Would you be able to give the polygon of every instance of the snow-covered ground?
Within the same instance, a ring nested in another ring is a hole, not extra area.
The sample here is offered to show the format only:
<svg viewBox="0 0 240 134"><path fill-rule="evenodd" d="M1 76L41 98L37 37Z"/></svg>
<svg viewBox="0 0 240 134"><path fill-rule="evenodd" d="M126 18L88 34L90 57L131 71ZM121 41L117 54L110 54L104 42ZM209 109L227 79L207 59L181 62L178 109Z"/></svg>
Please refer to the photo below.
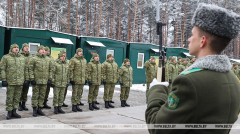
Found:
<svg viewBox="0 0 240 134"><path fill-rule="evenodd" d="M143 84L133 84L131 88L129 89L131 90L143 92L146 92L146 83L144 87ZM51 87L50 89L49 98L53 98L53 88ZM27 96L32 97L32 87L29 87L29 91ZM72 91L68 90L67 92L67 96L71 97L72 95ZM84 89L87 90L89 90L89 86L88 85L84 85ZM100 87L99 90L99 92L104 92L104 88L102 87ZM114 93L115 94L120 94L120 91L119 90L115 90ZM117 85L114 87L120 89L120 85ZM6 87L2 87L2 89L6 90Z"/></svg>

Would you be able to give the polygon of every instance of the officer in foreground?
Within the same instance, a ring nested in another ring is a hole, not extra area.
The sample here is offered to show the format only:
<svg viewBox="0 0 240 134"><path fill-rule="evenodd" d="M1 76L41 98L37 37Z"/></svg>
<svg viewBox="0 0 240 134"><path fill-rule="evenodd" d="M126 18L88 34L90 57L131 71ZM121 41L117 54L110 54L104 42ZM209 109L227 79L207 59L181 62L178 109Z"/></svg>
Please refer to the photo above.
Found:
<svg viewBox="0 0 240 134"><path fill-rule="evenodd" d="M189 48L190 54L198 57L198 59L193 65L186 69L178 76L173 81L171 92L169 94L167 89L168 83L166 82L159 82L155 79L150 85L150 90L148 96L148 105L145 114L146 124L179 124L177 123L185 124L233 124L238 119L238 115L240 108L240 85L235 75L231 70L231 63L226 55L220 55L222 51L226 48L230 41L238 36L240 28L240 17L238 14L231 12L226 9L213 5L200 3L196 10L192 20L193 29L192 30L192 36L188 39L189 43ZM210 130L206 129L182 129L178 130L174 129L149 129L149 132L157 134L162 133L167 134L182 133L186 134L191 133L218 134L225 134L229 133L230 129L214 129Z"/></svg>

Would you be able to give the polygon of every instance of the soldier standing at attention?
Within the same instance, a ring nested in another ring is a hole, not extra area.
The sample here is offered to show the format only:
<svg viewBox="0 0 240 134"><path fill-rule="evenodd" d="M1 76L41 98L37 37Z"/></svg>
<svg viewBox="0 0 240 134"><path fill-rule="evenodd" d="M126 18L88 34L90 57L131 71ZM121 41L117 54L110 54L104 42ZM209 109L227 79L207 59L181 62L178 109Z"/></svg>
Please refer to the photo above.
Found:
<svg viewBox="0 0 240 134"><path fill-rule="evenodd" d="M48 84L47 87L44 101L43 106L44 104L43 108L50 109L51 109L51 107L47 105L48 98L50 90L50 84ZM49 47L45 47L44 50L45 48L46 59L50 60L52 65L54 64L54 58L50 55L50 51Z"/></svg>
<svg viewBox="0 0 240 134"><path fill-rule="evenodd" d="M168 61L166 55L164 60L166 61L164 61L165 65L165 79L167 82L169 78L168 77L168 68L167 70L168 66Z"/></svg>
<svg viewBox="0 0 240 134"><path fill-rule="evenodd" d="M99 61L99 55L96 53L95 52L92 56L92 58L88 64L88 76L89 92L88 96L89 110L97 109L98 111L99 109L96 105L96 101L98 94L99 88L102 82L102 76L101 72L102 66L100 62Z"/></svg>
<svg viewBox="0 0 240 134"><path fill-rule="evenodd" d="M42 111L44 101L47 87L47 85L51 85L52 75L53 68L51 67L53 66L51 61L48 57L47 59L46 56L44 46L40 45L42 46L39 46L36 54L33 58L30 59L29 66L29 73L31 81L32 87L32 102L33 112L33 116L37 116L37 114L43 116L45 115Z"/></svg>
<svg viewBox="0 0 240 134"><path fill-rule="evenodd" d="M238 118L240 107L240 85L238 80L231 70L231 64L228 57L225 55L221 55L222 51L226 48L232 39L238 37L240 29L240 15L221 7L214 5L200 3L197 8L193 16L192 21L193 28L192 31L192 36L188 39L189 45L189 53L198 57L198 60L193 65L186 69L178 76L174 79L171 91L169 94L167 88L168 82L158 82L155 78L150 85L151 87L149 91L148 98L149 99L145 115L146 123L149 124L225 124L233 124ZM208 134L226 134L230 132L230 129L148 129L151 134L157 134L161 133L166 134L191 134L195 133Z"/></svg>
<svg viewBox="0 0 240 134"><path fill-rule="evenodd" d="M146 69L145 73L146 77L147 88L146 91L146 98L149 90L149 88L150 84L155 77L156 79L157 73L157 66L155 62L155 57L153 56L151 56L149 60L145 62L144 66Z"/></svg>
<svg viewBox="0 0 240 134"><path fill-rule="evenodd" d="M27 78L29 80L29 73L28 62L31 60L29 59L33 57L32 56L29 51L29 45L27 43L23 43L25 44L22 44L22 48L19 53L24 57L25 61L26 70L25 75L26 75L25 78ZM28 110L28 108L26 106L27 96L29 88L30 82L31 81L28 81L28 84L23 85L22 91L19 104L18 110L20 111L24 110Z"/></svg>
<svg viewBox="0 0 240 134"><path fill-rule="evenodd" d="M174 78L178 76L178 66L176 62L176 60L177 59L173 58L170 60L173 61L169 64L168 68L169 78L169 88L168 86L170 92L172 85Z"/></svg>
<svg viewBox="0 0 240 134"><path fill-rule="evenodd" d="M65 113L61 108L63 104L64 94L65 91L67 86L68 86L70 81L69 76L70 73L69 68L69 64L66 62L64 53L59 53L58 55L58 59L56 59L54 66L53 78L51 86L54 88L54 96L53 100L54 112L56 114L61 113Z"/></svg>
<svg viewBox="0 0 240 134"><path fill-rule="evenodd" d="M72 96L71 100L72 104L72 110L73 112L82 111L79 107L80 104L83 91L84 84L87 83L88 74L87 69L87 62L85 58L83 56L83 50L80 48L79 47L76 51L76 53L73 58L72 57L69 64L70 68L70 82L72 85Z"/></svg>
<svg viewBox="0 0 240 134"><path fill-rule="evenodd" d="M182 62L178 67L178 75L183 71L186 69L186 59L184 58L183 57Z"/></svg>
<svg viewBox="0 0 240 134"><path fill-rule="evenodd" d="M179 56L177 59L178 59L177 63L179 66L182 62L182 57Z"/></svg>
<svg viewBox="0 0 240 134"><path fill-rule="evenodd" d="M9 54L3 56L0 65L1 63L1 71L2 87L7 87L6 98L6 111L8 111L8 113L6 119L8 120L12 118L12 117L21 118L21 116L16 113L16 110L20 101L21 93L21 89L23 88L23 84L25 86L28 84L29 80L27 76L27 66L25 65L25 61L23 56L17 52L19 52L19 46L16 44L14 44L10 46L10 49Z"/></svg>
<svg viewBox="0 0 240 134"><path fill-rule="evenodd" d="M65 91L64 94L63 105L61 106L65 107L68 107L68 105L64 103L66 97L68 86L67 86ZM65 56L65 60L68 65L69 65L69 61L70 62L67 58L66 55L66 51L65 50L61 50L60 53L63 53ZM85 104L82 104L80 101L80 105L83 105Z"/></svg>
<svg viewBox="0 0 240 134"><path fill-rule="evenodd" d="M124 62L120 68L119 77L119 81L121 88L121 92L120 96L121 106L123 107L127 106L128 108L130 105L126 103L127 100L129 96L130 88L131 86L132 88L133 74L133 70L131 66L130 65L130 60L126 58L124 61Z"/></svg>
<svg viewBox="0 0 240 134"><path fill-rule="evenodd" d="M105 108L114 108L114 106L110 103L115 103L112 100L114 92L115 86L115 85L118 81L119 78L118 73L118 67L117 63L113 61L113 56L112 54L108 54L107 57L106 61L103 63L102 64L102 72L104 88L104 94L103 98L105 102Z"/></svg>
<svg viewBox="0 0 240 134"><path fill-rule="evenodd" d="M239 64L235 63L233 65L233 71L236 76L238 76L239 70L238 69L238 65Z"/></svg>

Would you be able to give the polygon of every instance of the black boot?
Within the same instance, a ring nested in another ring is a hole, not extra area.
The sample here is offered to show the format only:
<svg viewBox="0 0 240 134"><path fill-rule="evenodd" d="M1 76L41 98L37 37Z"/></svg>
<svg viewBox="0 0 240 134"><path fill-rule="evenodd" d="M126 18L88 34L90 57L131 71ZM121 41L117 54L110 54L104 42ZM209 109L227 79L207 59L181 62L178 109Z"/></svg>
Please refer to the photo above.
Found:
<svg viewBox="0 0 240 134"><path fill-rule="evenodd" d="M125 107L124 102L122 99L121 103L121 107Z"/></svg>
<svg viewBox="0 0 240 134"><path fill-rule="evenodd" d="M42 115L40 116L45 116L45 115L42 111L42 107L38 107L37 114Z"/></svg>
<svg viewBox="0 0 240 134"><path fill-rule="evenodd" d="M54 107L54 113L57 114L58 114L58 107Z"/></svg>
<svg viewBox="0 0 240 134"><path fill-rule="evenodd" d="M65 113L61 108L61 106L58 106L58 112L61 113Z"/></svg>
<svg viewBox="0 0 240 134"><path fill-rule="evenodd" d="M100 103L96 101L95 104L100 104Z"/></svg>
<svg viewBox="0 0 240 134"><path fill-rule="evenodd" d="M44 101L43 106L44 104L43 108L50 109L51 109L51 107L47 105L47 101Z"/></svg>
<svg viewBox="0 0 240 134"><path fill-rule="evenodd" d="M126 103L126 100L124 100L124 105L128 107L130 107L130 105Z"/></svg>
<svg viewBox="0 0 240 134"><path fill-rule="evenodd" d="M92 105L93 108L97 110L98 110L100 109L96 106L96 102L93 102Z"/></svg>
<svg viewBox="0 0 240 134"><path fill-rule="evenodd" d="M6 119L8 120L12 118L12 111L8 111L8 113Z"/></svg>
<svg viewBox="0 0 240 134"><path fill-rule="evenodd" d="M28 109L25 104L26 104L26 102L22 102L22 109L27 111Z"/></svg>
<svg viewBox="0 0 240 134"><path fill-rule="evenodd" d="M115 102L111 100L110 103L114 103Z"/></svg>
<svg viewBox="0 0 240 134"><path fill-rule="evenodd" d="M20 101L19 104L18 110L21 111L22 111L22 105Z"/></svg>
<svg viewBox="0 0 240 134"><path fill-rule="evenodd" d="M79 105L76 106L77 110L78 111L82 112L82 109L79 108Z"/></svg>
<svg viewBox="0 0 240 134"><path fill-rule="evenodd" d="M92 110L90 111L94 110L92 106L92 103L89 103L89 110Z"/></svg>
<svg viewBox="0 0 240 134"><path fill-rule="evenodd" d="M36 117L37 115L37 107L33 107L33 116Z"/></svg>
<svg viewBox="0 0 240 134"><path fill-rule="evenodd" d="M62 108L63 107L68 107L68 105L63 102Z"/></svg>
<svg viewBox="0 0 240 134"><path fill-rule="evenodd" d="M80 100L80 104L79 105L83 106L84 105Z"/></svg>
<svg viewBox="0 0 240 134"><path fill-rule="evenodd" d="M16 109L15 108L12 112L12 117L21 118L21 116L16 113Z"/></svg>
<svg viewBox="0 0 240 134"><path fill-rule="evenodd" d="M72 110L73 112L77 112L77 110L76 105L72 105Z"/></svg>
<svg viewBox="0 0 240 134"><path fill-rule="evenodd" d="M114 108L114 107L110 102L109 100L108 103L108 104L110 108Z"/></svg>
<svg viewBox="0 0 240 134"><path fill-rule="evenodd" d="M108 101L105 101L105 108L109 108Z"/></svg>

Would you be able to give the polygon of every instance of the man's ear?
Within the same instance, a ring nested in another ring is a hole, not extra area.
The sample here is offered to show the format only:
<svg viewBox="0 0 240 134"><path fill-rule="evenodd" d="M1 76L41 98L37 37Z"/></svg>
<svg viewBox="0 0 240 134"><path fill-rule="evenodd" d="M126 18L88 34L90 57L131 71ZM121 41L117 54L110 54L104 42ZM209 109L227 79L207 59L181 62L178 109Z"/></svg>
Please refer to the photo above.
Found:
<svg viewBox="0 0 240 134"><path fill-rule="evenodd" d="M206 36L202 36L201 41L201 45L200 46L201 48L205 46L207 41L207 37Z"/></svg>

